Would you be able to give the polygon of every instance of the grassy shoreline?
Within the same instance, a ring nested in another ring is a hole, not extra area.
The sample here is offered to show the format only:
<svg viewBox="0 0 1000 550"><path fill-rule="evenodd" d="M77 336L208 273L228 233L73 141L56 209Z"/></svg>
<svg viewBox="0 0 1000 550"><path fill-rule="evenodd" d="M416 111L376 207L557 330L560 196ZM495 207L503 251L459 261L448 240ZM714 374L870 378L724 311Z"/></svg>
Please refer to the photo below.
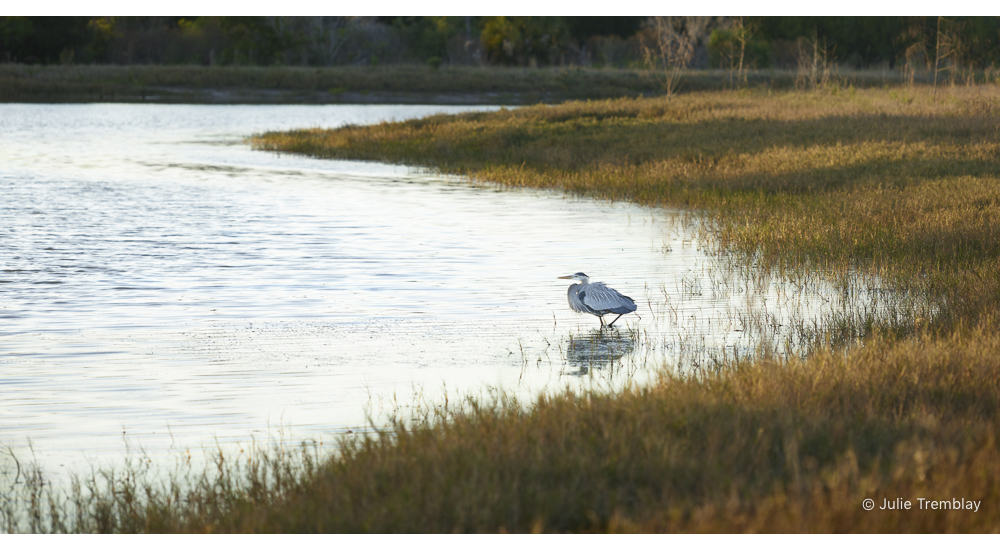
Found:
<svg viewBox="0 0 1000 550"><path fill-rule="evenodd" d="M563 67L538 68L447 66L436 69L424 65L346 66L322 68L288 67L113 65L58 65L44 66L0 64L0 102L151 102L174 103L416 103L439 104L497 104L518 105L561 102L566 100L653 96L662 92L659 82L644 70L634 69ZM883 70L853 71L834 71L833 81L841 86L874 87L899 84L902 78L898 71ZM731 75L722 70L687 71L681 78L681 92L727 89ZM795 87L796 72L784 70L764 70L747 73L747 86L785 89Z"/></svg>
<svg viewBox="0 0 1000 550"><path fill-rule="evenodd" d="M8 531L121 533L554 532L865 532L996 533L1000 492L1000 338L994 326L953 331L948 337L926 335L906 341L875 339L849 354L828 349L806 360L745 362L697 377L665 373L658 383L617 393L566 394L538 399L528 407L502 396L420 408L415 419L379 433L344 440L332 457L307 449L274 447L234 456L218 453L205 471L186 471L166 482L151 476L142 461L80 478L68 495L55 494L44 486L44 473L27 469L23 486L0 499L0 519ZM978 510L917 510L918 499L975 501ZM911 512L878 509L898 497L913 502ZM870 512L861 506L868 497L877 504Z"/></svg>
<svg viewBox="0 0 1000 550"><path fill-rule="evenodd" d="M993 87L932 89L928 88L845 90L829 93L750 91L693 93L671 98L605 100L448 116L370 126L268 133L250 139L255 148L330 158L364 159L425 166L507 186L544 187L604 199L704 210L712 220L704 234L730 252L746 254L778 267L802 267L881 278L901 290L928 296L944 308L936 326L977 319L1000 309L1000 177L1000 102Z"/></svg>
<svg viewBox="0 0 1000 550"><path fill-rule="evenodd" d="M934 379L968 380L970 366L981 365L979 388L1000 397L1000 359L991 351L1000 304L1000 101L993 86L961 88L832 89L824 93L756 91L690 93L678 97L568 103L492 113L475 113L364 127L270 133L252 138L254 147L321 157L366 159L422 165L508 186L549 187L584 196L703 210L712 221L703 234L731 252L790 273L819 269L834 276L865 276L899 294L922 296L937 306L937 316L845 327L840 342L856 343L840 352L821 350L804 362L767 359L732 365L700 380L664 380L645 395L611 396L599 430L602 445L583 454L604 464L621 448L633 449L626 460L646 465L645 479L663 493L640 505L629 504L631 483L614 488L622 473L600 473L578 464L566 465L552 476L592 475L611 488L608 494L571 497L604 509L593 524L553 521L550 508L536 504L542 529L670 531L996 531L983 517L1000 518L994 503L975 518L942 512L932 517L863 511L860 500L983 491L985 501L996 503L1000 488L995 468L984 463L1000 433L1000 410L959 387L937 387ZM643 460L660 443L667 449L687 448L698 465L664 460L662 472ZM644 419L643 407L657 407L654 393L667 392L678 408L654 423ZM587 407L562 404L565 423L588 417ZM687 425L701 414L711 416L696 430L675 431L671 426ZM502 523L457 524L461 530L493 530ZM721 465L716 462L730 451L739 455ZM533 434L521 419L507 421ZM746 443L752 433L773 435ZM663 480L684 473L687 482ZM559 483L541 492L565 491ZM547 455L536 467L558 459Z"/></svg>
<svg viewBox="0 0 1000 550"><path fill-rule="evenodd" d="M371 126L269 133L251 139L257 148L332 158L369 159L422 165L508 186L550 187L592 197L700 209L710 217L703 233L728 250L790 274L811 270L876 279L888 292L922 296L939 306L939 315L844 328L854 345L821 347L804 360L760 357L693 374L664 373L658 383L613 394L557 395L524 405L505 398L423 406L411 420L378 434L344 439L337 454L293 464L278 451L248 462L218 460L218 476L203 475L186 489L166 488L127 474L77 493L72 503L49 508L47 494L34 484L37 517L58 509L63 523L39 524L37 530L113 532L998 532L1000 524L1000 206L1000 102L993 88L896 88L813 93L703 92L675 97L584 102L447 116ZM884 499L976 500L979 510L880 510ZM876 502L872 512L861 507L866 497Z"/></svg>

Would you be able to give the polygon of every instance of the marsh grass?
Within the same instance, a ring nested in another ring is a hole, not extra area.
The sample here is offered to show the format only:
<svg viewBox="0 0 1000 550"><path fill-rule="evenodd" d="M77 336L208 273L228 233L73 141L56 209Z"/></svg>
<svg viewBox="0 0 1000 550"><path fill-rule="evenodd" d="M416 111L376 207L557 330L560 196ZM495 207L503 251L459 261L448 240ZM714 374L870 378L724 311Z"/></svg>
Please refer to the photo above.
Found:
<svg viewBox="0 0 1000 550"><path fill-rule="evenodd" d="M659 476L679 476L667 490L662 477L650 484L657 497L572 495L586 506L604 505L592 525L559 523L544 513L514 528L719 531L996 531L996 511L907 514L861 510L860 499L975 493L996 503L997 412L993 399L975 397L973 387L997 389L996 316L1000 294L1000 149L1000 103L994 87L953 87L942 93L920 86L894 89L830 89L814 93L738 92L692 93L671 98L587 102L360 127L265 134L251 139L257 148L327 157L349 157L422 165L508 186L550 187L597 198L701 210L701 236L750 269L798 285L809 284L809 273L832 279L848 307L826 327L797 326L799 342L809 343L812 354L775 357L773 346L748 359L725 357L688 378L667 377L650 387L606 400L625 409L633 402L656 409L655 395L670 395L670 404L680 407L654 422L644 422L644 413L620 413L614 427L588 433L632 432L628 444L643 447L704 414L712 417L665 446L686 451L687 469L657 451ZM617 487L621 477L575 465L562 470ZM607 448L586 455L597 462L618 456ZM939 380L974 379L974 386L941 386ZM630 455L627 469L642 462ZM767 318L747 320L765 327ZM634 508L615 504L644 501ZM976 376L969 371L990 364Z"/></svg>
<svg viewBox="0 0 1000 550"><path fill-rule="evenodd" d="M304 442L294 447L281 438L271 443L259 444L255 441L246 447L205 449L203 457L192 456L191 449L175 452L171 466L156 461L140 449L127 449L123 464L115 468L92 469L88 474L73 473L69 480L53 480L34 462L18 463L16 471L0 470L0 519L6 532L57 533L124 533L177 531L180 525L197 517L207 518L227 513L247 501L266 507L276 495L293 490L305 479L314 474L319 461L319 446L314 442Z"/></svg>
<svg viewBox="0 0 1000 550"><path fill-rule="evenodd" d="M617 100L439 117L375 126L265 134L251 139L255 147L277 151L416 164L508 186L550 187L597 198L698 209L702 238L719 246L743 270L726 277L681 281L681 289L646 289L673 295L649 314L661 323L679 322L676 301L686 293L729 292L738 285L806 287L831 279L846 308L826 326L796 325L809 354L778 354L773 341L748 356L717 357L710 368L659 371L656 381L603 391L545 394L528 403L501 393L414 405L368 433L343 438L333 454L279 446L237 456L221 454L208 470L189 469L164 482L135 463L89 477L64 494L51 488L38 471L4 486L0 514L8 531L156 532L996 532L1000 521L1000 334L996 315L1000 281L998 223L1000 102L993 89L953 88L946 93L914 88L811 93L726 92L677 95L670 99ZM643 340L641 325L609 336L582 334L561 352L582 372ZM978 500L979 510L864 511L862 499ZM765 331L778 323L764 311L737 306L729 321L761 327L761 340L789 340L788 334Z"/></svg>
<svg viewBox="0 0 1000 550"><path fill-rule="evenodd" d="M963 335L976 343L975 352L954 354L961 341L876 342L850 359L835 351L817 354L809 363L761 361L695 377L668 374L657 384L616 394L567 394L541 399L528 409L501 398L485 403L465 402L457 414L446 410L408 425L398 424L390 437L345 444L342 459L310 484L310 490L255 517L248 517L241 528L304 517L280 530L354 530L368 520L373 531L453 531L803 530L808 531L893 529L889 513L874 517L859 508L861 499L887 493L968 494L984 503L995 502L999 469L995 442L998 387L998 338L970 330ZM955 518L941 513L938 519L898 517L900 529L985 530L995 527L974 513ZM969 485L955 482L960 467L969 466Z"/></svg>

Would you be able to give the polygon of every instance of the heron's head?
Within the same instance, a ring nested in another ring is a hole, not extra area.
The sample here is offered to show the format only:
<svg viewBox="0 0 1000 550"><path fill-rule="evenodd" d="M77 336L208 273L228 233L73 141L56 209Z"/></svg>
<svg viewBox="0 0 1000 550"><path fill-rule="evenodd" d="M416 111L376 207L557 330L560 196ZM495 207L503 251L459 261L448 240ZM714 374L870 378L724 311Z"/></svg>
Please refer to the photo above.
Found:
<svg viewBox="0 0 1000 550"><path fill-rule="evenodd" d="M585 284L589 283L589 277L582 272L578 272L574 274L567 276L557 277L560 279L570 279L577 280Z"/></svg>

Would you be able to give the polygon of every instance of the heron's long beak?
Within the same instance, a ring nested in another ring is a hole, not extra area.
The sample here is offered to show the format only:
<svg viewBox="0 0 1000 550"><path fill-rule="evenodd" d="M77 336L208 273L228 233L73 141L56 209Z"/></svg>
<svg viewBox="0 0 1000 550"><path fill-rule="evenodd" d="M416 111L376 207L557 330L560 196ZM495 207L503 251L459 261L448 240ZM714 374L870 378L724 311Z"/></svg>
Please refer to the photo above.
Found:
<svg viewBox="0 0 1000 550"><path fill-rule="evenodd" d="M556 277L559 279L573 279L573 276L559 276L561 277Z"/></svg>

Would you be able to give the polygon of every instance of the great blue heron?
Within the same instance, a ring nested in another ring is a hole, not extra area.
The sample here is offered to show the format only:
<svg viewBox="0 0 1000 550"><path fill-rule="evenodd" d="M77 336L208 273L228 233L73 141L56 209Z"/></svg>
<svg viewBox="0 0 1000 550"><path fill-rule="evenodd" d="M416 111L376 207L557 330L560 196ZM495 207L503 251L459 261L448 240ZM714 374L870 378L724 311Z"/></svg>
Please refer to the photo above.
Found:
<svg viewBox="0 0 1000 550"><path fill-rule="evenodd" d="M561 279L571 279L578 280L581 284L571 284L567 294L570 307L575 311L582 313L587 313L600 317L602 329L604 325L603 316L610 313L619 314L612 322L607 325L609 329L622 315L636 311L637 307L632 299L607 286L602 282L590 283L588 275L578 271L575 275L557 277Z"/></svg>

